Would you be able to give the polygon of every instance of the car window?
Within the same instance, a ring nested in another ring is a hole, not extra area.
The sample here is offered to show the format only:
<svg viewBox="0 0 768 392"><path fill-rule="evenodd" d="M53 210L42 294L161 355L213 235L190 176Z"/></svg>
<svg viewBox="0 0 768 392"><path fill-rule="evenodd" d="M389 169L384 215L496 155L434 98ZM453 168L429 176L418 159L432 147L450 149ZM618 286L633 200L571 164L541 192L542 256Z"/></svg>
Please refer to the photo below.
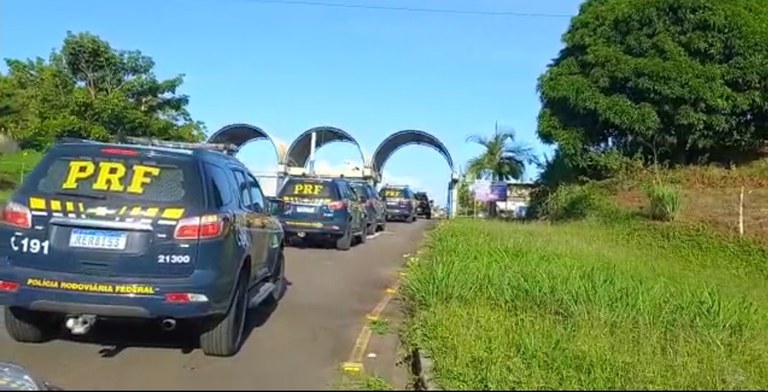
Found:
<svg viewBox="0 0 768 392"><path fill-rule="evenodd" d="M248 206L250 210L261 213L264 212L264 204L265 206L264 196L257 179L255 179L252 175L248 174L247 179L251 204Z"/></svg>
<svg viewBox="0 0 768 392"><path fill-rule="evenodd" d="M108 203L112 201L155 205L182 204L194 206L201 206L203 202L203 184L198 163L191 157L167 155L148 155L143 151L127 147L97 147L89 146L85 148L68 146L51 150L29 175L20 189L24 194L51 195L49 196L64 195L75 198L79 197L102 200Z"/></svg>
<svg viewBox="0 0 768 392"><path fill-rule="evenodd" d="M233 169L232 171L235 177L236 182L238 190L238 194L240 199L241 206L246 208L251 205L250 189L249 188L244 173L238 169Z"/></svg>
<svg viewBox="0 0 768 392"><path fill-rule="evenodd" d="M358 193L356 189L349 184L344 182L344 186L347 191L349 195L349 199L350 199L357 202L361 201L361 197L360 193Z"/></svg>
<svg viewBox="0 0 768 392"><path fill-rule="evenodd" d="M228 205L233 202L229 178L225 170L220 167L207 162L205 164L207 175L208 186L212 201L214 207L220 207Z"/></svg>

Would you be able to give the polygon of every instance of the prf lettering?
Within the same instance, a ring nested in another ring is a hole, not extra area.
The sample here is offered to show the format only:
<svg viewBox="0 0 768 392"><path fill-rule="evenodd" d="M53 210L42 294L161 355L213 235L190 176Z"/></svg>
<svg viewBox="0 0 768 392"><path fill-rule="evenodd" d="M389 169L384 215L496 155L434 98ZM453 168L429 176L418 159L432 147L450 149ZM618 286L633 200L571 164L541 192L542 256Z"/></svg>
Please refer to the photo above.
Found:
<svg viewBox="0 0 768 392"><path fill-rule="evenodd" d="M99 162L97 165L90 161L70 161L66 178L62 184L60 189L77 189L80 181L97 176L92 185L92 190L115 192L126 192L136 194L142 194L144 191L144 187L152 181L153 177L157 177L160 173L160 168L151 166L139 165L131 165L131 176L125 176L128 170L124 164L119 162Z"/></svg>
<svg viewBox="0 0 768 392"><path fill-rule="evenodd" d="M317 184L295 184L294 187L294 194L301 195L319 195L324 189L323 185Z"/></svg>

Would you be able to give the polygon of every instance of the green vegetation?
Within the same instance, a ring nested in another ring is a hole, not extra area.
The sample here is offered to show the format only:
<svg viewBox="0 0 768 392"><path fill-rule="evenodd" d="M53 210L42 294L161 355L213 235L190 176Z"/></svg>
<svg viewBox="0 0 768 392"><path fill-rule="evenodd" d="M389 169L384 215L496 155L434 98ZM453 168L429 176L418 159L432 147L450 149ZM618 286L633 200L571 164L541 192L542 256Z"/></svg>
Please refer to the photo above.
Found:
<svg viewBox="0 0 768 392"><path fill-rule="evenodd" d="M385 319L377 319L369 321L368 325L372 332L379 335L383 335L388 333L392 331L392 328L389 320Z"/></svg>
<svg viewBox="0 0 768 392"><path fill-rule="evenodd" d="M553 225L542 223L515 224L468 219L445 222L433 232L420 262L410 264L402 292L410 308L405 342L424 349L433 357L436 380L444 389L620 389L759 389L768 386L768 310L768 250L748 240L728 240L699 227L653 223L624 216L593 216L601 218Z"/></svg>
<svg viewBox="0 0 768 392"><path fill-rule="evenodd" d="M43 151L61 136L89 138L96 140L108 140L114 136L139 136L196 141L204 137L203 125L192 120L186 109L188 97L176 93L183 82L183 75L167 80L159 80L153 73L154 61L140 52L116 50L97 36L87 33L68 33L60 50L53 52L47 60L40 58L29 60L5 59L9 72L0 76L0 132L18 143L21 148Z"/></svg>
<svg viewBox="0 0 768 392"><path fill-rule="evenodd" d="M681 208L681 191L674 186L662 184L654 184L647 189L647 195L650 202L649 209L649 217L654 220L663 221L670 221L675 220L679 213Z"/></svg>
<svg viewBox="0 0 768 392"><path fill-rule="evenodd" d="M345 376L343 381L338 389L343 390L377 391L391 391L396 389L380 376L363 374L358 376Z"/></svg>
<svg viewBox="0 0 768 392"><path fill-rule="evenodd" d="M705 162L738 162L754 159L763 147L768 134L768 14L768 2L761 0L653 0L638 2L619 0L586 0L563 37L564 47L538 83L543 105L539 116L538 133L543 142L557 144L561 167L590 178L609 176L636 158L646 165L659 163L694 164Z"/></svg>
<svg viewBox="0 0 768 392"><path fill-rule="evenodd" d="M24 175L36 165L45 150L61 137L77 137L103 141L123 136L134 136L176 140L195 141L203 140L205 129L203 124L192 120L187 110L188 97L177 93L183 82L183 75L166 80L158 79L154 73L154 61L138 51L126 51L114 49L105 41L89 33L67 33L61 48L51 53L48 59L39 58L27 60L5 59L9 72L0 75L0 200L4 200Z"/></svg>

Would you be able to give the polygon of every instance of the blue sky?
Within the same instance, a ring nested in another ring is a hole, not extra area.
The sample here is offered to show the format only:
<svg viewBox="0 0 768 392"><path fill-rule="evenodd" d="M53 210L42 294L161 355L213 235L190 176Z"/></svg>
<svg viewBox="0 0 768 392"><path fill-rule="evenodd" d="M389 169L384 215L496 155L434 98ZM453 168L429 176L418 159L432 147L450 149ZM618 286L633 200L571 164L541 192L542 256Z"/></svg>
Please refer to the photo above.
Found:
<svg viewBox="0 0 768 392"><path fill-rule="evenodd" d="M325 125L337 126L351 133L369 154L392 132L404 129L420 129L435 135L447 146L456 164L462 164L481 150L464 141L469 134L493 132L494 123L515 129L519 141L532 147L539 153L551 151L539 143L535 131L539 104L535 81L561 47L560 39L571 19L565 18L526 17L428 13L273 4L250 0L147 0L118 1L92 0L1 0L0 5L0 58L25 58L44 56L60 46L67 30L94 32L118 49L138 49L155 59L159 77L170 77L180 73L187 75L181 93L191 96L190 112L213 132L228 124L242 122L258 125L287 143L312 126ZM450 171L444 159L435 151L423 146L407 146L395 153L383 168L386 179L428 191L438 203L444 204ZM581 0L523 1L519 0L326 0L343 4L575 15ZM277 163L273 148L267 141L248 144L238 156L255 170L268 170ZM335 165L361 161L355 145L336 142L317 151L318 165ZM528 177L537 175L535 168L529 168Z"/></svg>

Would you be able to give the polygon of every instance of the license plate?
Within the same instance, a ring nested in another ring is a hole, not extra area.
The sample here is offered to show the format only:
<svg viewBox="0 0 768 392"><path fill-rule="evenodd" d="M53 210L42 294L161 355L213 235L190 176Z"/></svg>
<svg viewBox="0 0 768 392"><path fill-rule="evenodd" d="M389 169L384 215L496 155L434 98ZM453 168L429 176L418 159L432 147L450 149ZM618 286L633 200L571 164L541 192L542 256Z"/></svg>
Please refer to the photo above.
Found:
<svg viewBox="0 0 768 392"><path fill-rule="evenodd" d="M69 247L96 249L121 250L125 249L127 240L127 233L110 231L81 229L73 229L70 236Z"/></svg>
<svg viewBox="0 0 768 392"><path fill-rule="evenodd" d="M315 207L307 206L296 206L296 211L299 213L314 213L315 211Z"/></svg>

